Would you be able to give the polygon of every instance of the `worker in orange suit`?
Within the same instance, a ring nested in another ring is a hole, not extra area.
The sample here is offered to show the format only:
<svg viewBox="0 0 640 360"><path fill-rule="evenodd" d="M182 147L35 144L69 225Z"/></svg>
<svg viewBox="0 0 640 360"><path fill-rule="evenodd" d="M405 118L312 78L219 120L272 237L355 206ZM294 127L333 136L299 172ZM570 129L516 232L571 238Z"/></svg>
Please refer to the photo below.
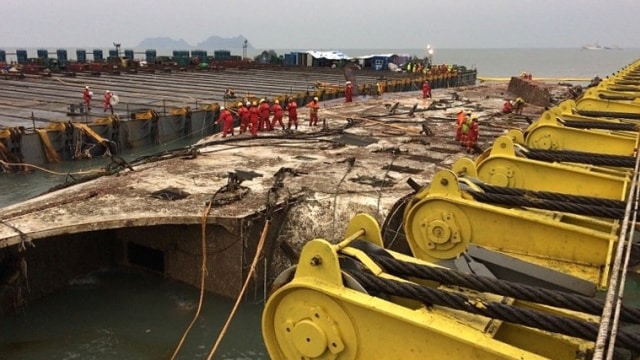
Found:
<svg viewBox="0 0 640 360"><path fill-rule="evenodd" d="M462 142L462 126L466 119L466 115L462 109L459 109L457 113L456 128L456 141L460 142L461 140ZM470 112L469 115L470 117Z"/></svg>
<svg viewBox="0 0 640 360"><path fill-rule="evenodd" d="M219 124L220 122L223 126L223 133L222 137L225 138L227 135L227 133L231 133L232 137L234 134L234 120L233 116L229 110L224 107L220 107L220 115L218 121Z"/></svg>
<svg viewBox="0 0 640 360"><path fill-rule="evenodd" d="M287 129L291 128L292 123L294 124L296 131L298 127L297 114L297 103L294 98L290 98L288 103L286 107L286 109L288 112L289 121L288 119Z"/></svg>
<svg viewBox="0 0 640 360"><path fill-rule="evenodd" d="M274 102L273 107L272 105L271 110L274 114L274 116L271 123L271 129L275 128L276 123L279 123L283 131L285 128L282 118L283 120L283 111L281 106L279 102L280 101L276 99Z"/></svg>
<svg viewBox="0 0 640 360"><path fill-rule="evenodd" d="M474 153L474 148L477 142L479 135L478 115L474 114L471 118L471 122L469 125L468 131L466 135L466 140L464 145L465 145L467 153Z"/></svg>
<svg viewBox="0 0 640 360"><path fill-rule="evenodd" d="M431 93L431 89L430 84L428 80L425 80L422 87L422 95L423 99L430 98L432 97Z"/></svg>
<svg viewBox="0 0 640 360"><path fill-rule="evenodd" d="M253 136L253 137L257 137L258 128L259 116L259 112L257 104L254 100L249 109L251 128L251 132Z"/></svg>
<svg viewBox="0 0 640 360"><path fill-rule="evenodd" d="M353 92L353 86L350 80L345 83L345 102L352 102Z"/></svg>
<svg viewBox="0 0 640 360"><path fill-rule="evenodd" d="M246 132L249 127L249 130L251 125L250 122L250 116L249 111L247 107L251 104L247 101L246 106L242 102L238 102L238 115L240 119L240 131L239 129L240 134L242 134Z"/></svg>
<svg viewBox="0 0 640 360"><path fill-rule="evenodd" d="M312 101L306 105L309 107L310 111L309 116L310 114L309 121L309 126L317 126L318 118L318 112L320 107L318 101L318 97L314 97Z"/></svg>
<svg viewBox="0 0 640 360"><path fill-rule="evenodd" d="M270 109L270 105L266 101L265 99L261 99L259 103L258 109L259 113L259 121L258 130L261 131L267 130L270 131L272 130L270 120L269 122Z"/></svg>

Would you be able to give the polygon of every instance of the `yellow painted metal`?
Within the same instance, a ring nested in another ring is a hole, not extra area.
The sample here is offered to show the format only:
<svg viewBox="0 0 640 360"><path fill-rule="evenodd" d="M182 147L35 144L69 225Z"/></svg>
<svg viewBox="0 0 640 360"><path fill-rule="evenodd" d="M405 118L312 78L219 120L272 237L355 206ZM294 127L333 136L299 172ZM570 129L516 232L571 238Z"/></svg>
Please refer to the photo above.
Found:
<svg viewBox="0 0 640 360"><path fill-rule="evenodd" d="M534 149L551 150L566 150L588 152L616 155L633 155L638 146L639 136L637 132L601 130L593 129L582 129L566 127L559 122L556 115L549 111L545 111L538 120L529 126L525 132L525 145L530 148Z"/></svg>
<svg viewBox="0 0 640 360"><path fill-rule="evenodd" d="M582 96L581 98L576 101L576 109L579 111L584 111L604 113L613 116L625 117L634 116L640 117L640 99L636 99L632 101L626 101L608 100L600 98L596 89L588 89Z"/></svg>
<svg viewBox="0 0 640 360"><path fill-rule="evenodd" d="M74 123L74 127L79 128L83 131L90 137L96 141L96 142L105 146L108 146L108 141L97 133L92 128L85 124L79 123Z"/></svg>
<svg viewBox="0 0 640 360"><path fill-rule="evenodd" d="M575 101L571 100L566 100L554 107L549 108L549 112L554 115L556 119L564 120L585 121L592 122L615 123L620 124L618 123L632 124L636 125L636 132L640 131L640 122L631 119L619 118L586 116L578 114L574 111L575 107ZM624 132L620 131L611 131L615 134L622 133L628 133L628 131Z"/></svg>
<svg viewBox="0 0 640 360"><path fill-rule="evenodd" d="M455 258L465 251L470 243L513 256L525 261L570 274L591 282L599 288L606 288L610 264L619 226L618 222L571 214L522 208L511 208L476 201L462 189L455 174L448 170L440 170L429 185L421 189L407 205L404 214L403 228L413 255L418 258L429 261Z"/></svg>
<svg viewBox="0 0 640 360"><path fill-rule="evenodd" d="M370 295L363 291L343 285L338 256L345 253L359 259L368 258L359 250L347 247L342 250L323 239L315 239L307 243L302 251L295 275L292 280L274 292L266 302L262 318L262 331L265 344L271 359L333 360L406 359L429 359L433 360L466 359L472 360L515 359L540 360L544 359L577 360L594 349L592 342L507 323L439 306L427 307L422 304L394 298L382 298ZM474 298L479 307L486 301L508 303L516 307L531 305L494 295L447 287L442 290L458 292ZM569 316L591 321L598 321L595 317L582 314L564 313ZM373 271L381 277L404 281L378 271ZM388 251L394 258L407 259L401 255ZM410 259L415 263L432 265L416 259ZM440 287L437 283L422 286ZM554 309L554 314L564 310Z"/></svg>
<svg viewBox="0 0 640 360"><path fill-rule="evenodd" d="M38 134L40 138L44 153L48 163L57 163L61 161L60 155L58 154L50 140L48 135L48 131L45 129L36 129L35 130Z"/></svg>
<svg viewBox="0 0 640 360"><path fill-rule="evenodd" d="M488 184L497 186L526 189L538 191L545 191L618 200L626 200L631 177L628 171L595 166L560 163L552 163L528 159L517 152L526 153L526 150L518 149L519 145L513 143L509 136L504 135L497 138L489 151L489 155L480 159L475 163L467 158L461 158L452 165L452 171L457 175L475 177Z"/></svg>

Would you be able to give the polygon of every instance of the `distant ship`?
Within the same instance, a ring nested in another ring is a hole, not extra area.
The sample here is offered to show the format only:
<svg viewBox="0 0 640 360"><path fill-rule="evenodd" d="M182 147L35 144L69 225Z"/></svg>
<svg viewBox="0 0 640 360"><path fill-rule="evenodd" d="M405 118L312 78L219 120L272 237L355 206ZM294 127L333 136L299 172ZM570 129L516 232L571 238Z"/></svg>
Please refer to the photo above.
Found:
<svg viewBox="0 0 640 360"><path fill-rule="evenodd" d="M597 43L593 43L595 44L589 44L582 46L581 50L621 50L622 48L616 45L612 46L602 46Z"/></svg>
<svg viewBox="0 0 640 360"><path fill-rule="evenodd" d="M602 50L607 49L597 43L593 43L595 44L589 44L582 46L581 50Z"/></svg>

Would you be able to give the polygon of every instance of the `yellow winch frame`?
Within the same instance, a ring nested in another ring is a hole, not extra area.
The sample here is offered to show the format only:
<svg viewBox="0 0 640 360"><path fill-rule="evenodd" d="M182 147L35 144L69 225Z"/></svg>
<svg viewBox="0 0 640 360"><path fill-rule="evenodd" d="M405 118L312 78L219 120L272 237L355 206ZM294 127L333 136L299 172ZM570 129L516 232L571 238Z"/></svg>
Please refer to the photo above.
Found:
<svg viewBox="0 0 640 360"><path fill-rule="evenodd" d="M545 111L538 120L529 126L525 132L525 145L533 149L552 150L565 150L589 152L604 154L619 155L634 155L638 147L639 137L639 133L630 131L616 131L584 129L565 127L557 120L557 116L552 111Z"/></svg>
<svg viewBox="0 0 640 360"><path fill-rule="evenodd" d="M417 258L432 262L437 260L454 259L464 252L470 243L495 251L500 252L527 262L565 273L590 282L602 289L607 287L609 269L619 227L618 220L608 220L592 217L527 208L513 208L476 201L462 189L457 176L450 170L440 170L434 177L429 185L422 188L406 206L403 221L403 226L412 254ZM467 182L466 187L473 188L473 184Z"/></svg>
<svg viewBox="0 0 640 360"><path fill-rule="evenodd" d="M384 298L370 295L341 268L340 257L347 256L358 260L379 278L407 281L385 273L362 251L348 245L352 239L361 239L382 247L378 224L370 216L358 215L349 224L356 233L348 231L346 239L336 246L323 239L312 240L305 244L293 277L270 296L263 311L262 322L263 336L270 358L276 360L285 359L320 360L418 359L445 360L455 359L478 360L507 359L512 360L540 360L544 359L577 360L593 351L593 342L505 322L439 306L428 307L415 301L392 297ZM431 283L420 285L473 297L477 307L488 301L505 303L515 307L534 307L544 312L569 315L561 309L538 306L509 298ZM423 265L434 265L389 251L394 258ZM570 317L593 322L598 318L581 313L571 312ZM370 233L375 227L378 235Z"/></svg>
<svg viewBox="0 0 640 360"><path fill-rule="evenodd" d="M488 184L498 186L559 193L617 200L626 200L630 183L630 176L627 170L588 165L560 163L552 163L529 159L517 153L527 153L522 150L516 151L519 145L515 144L509 136L504 135L497 138L491 148L475 162L469 158L460 158L452 166L452 170L456 175L474 177L479 179Z"/></svg>

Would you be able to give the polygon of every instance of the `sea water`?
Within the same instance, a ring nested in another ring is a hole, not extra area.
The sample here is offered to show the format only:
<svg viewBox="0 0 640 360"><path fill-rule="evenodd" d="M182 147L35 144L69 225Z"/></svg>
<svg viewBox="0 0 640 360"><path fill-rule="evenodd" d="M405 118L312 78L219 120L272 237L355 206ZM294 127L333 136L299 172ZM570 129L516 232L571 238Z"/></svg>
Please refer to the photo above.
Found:
<svg viewBox="0 0 640 360"><path fill-rule="evenodd" d="M198 298L198 289L156 275L129 269L105 269L71 281L67 287L29 304L24 313L11 314L0 319L0 359L169 359L193 316ZM604 77L640 58L640 49L608 50L548 49L434 49L433 63L451 63L478 69L479 76L492 77L516 76L525 70L535 77L591 77L597 74ZM61 176L39 171L29 174L0 174L0 208L35 196L70 179L64 174L100 168L109 160L98 158L89 160L49 165L45 167ZM262 308L261 304L242 304L215 358L220 359L268 359L261 337L260 315ZM200 317L186 341L178 359L191 359L206 358L232 306L232 301L207 294ZM386 53L411 54L422 58L426 55L424 50L386 49L382 50L343 50L350 56ZM177 142L158 147L139 149L123 156L128 160L144 155L189 144ZM627 286L637 286L638 281L632 281ZM281 54L290 50L276 50ZM637 288L631 295L640 293Z"/></svg>

